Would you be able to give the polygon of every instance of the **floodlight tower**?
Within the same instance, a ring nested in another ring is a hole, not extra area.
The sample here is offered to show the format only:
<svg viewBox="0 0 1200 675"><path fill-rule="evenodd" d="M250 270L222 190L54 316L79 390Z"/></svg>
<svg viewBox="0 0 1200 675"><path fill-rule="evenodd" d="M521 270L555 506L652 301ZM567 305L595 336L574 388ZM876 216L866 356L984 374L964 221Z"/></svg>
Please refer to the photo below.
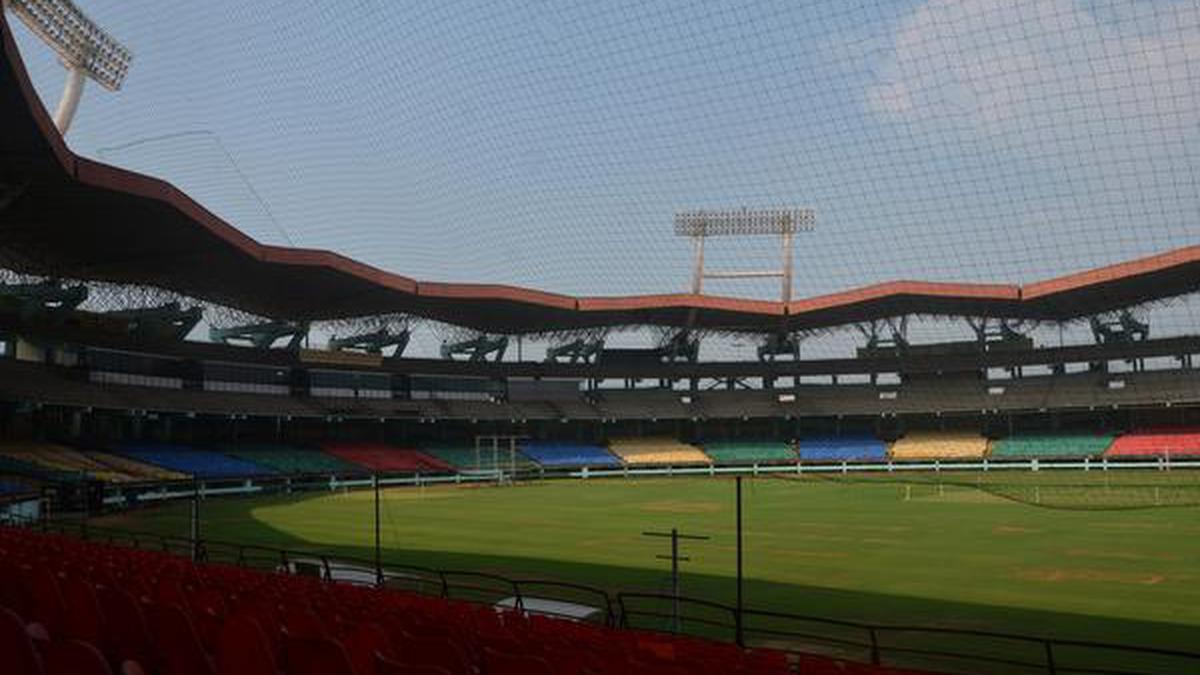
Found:
<svg viewBox="0 0 1200 675"><path fill-rule="evenodd" d="M86 78L91 78L110 91L119 90L127 73L132 56L129 50L100 27L69 0L0 0L4 6L24 22L32 32L54 49L67 71L64 89L53 119L58 131L65 136L71 124L84 89Z"/></svg>
<svg viewBox="0 0 1200 675"><path fill-rule="evenodd" d="M815 225L815 215L812 210L795 208L751 209L742 208L733 210L699 210L676 213L674 220L675 235L689 237L693 240L694 258L691 291L694 295L702 293L703 279L781 278L781 299L784 303L791 301L793 273L793 241L795 232L812 231ZM715 236L758 236L762 235L780 235L782 269L762 271L742 271L706 272L704 265L705 238Z"/></svg>

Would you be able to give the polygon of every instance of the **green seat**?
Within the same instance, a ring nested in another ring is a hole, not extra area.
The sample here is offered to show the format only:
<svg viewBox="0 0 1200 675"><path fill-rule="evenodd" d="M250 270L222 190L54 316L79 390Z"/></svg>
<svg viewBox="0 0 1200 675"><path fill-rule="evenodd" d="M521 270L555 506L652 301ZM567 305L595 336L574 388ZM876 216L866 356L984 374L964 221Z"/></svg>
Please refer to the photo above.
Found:
<svg viewBox="0 0 1200 675"><path fill-rule="evenodd" d="M249 444L251 445L222 446L217 449L224 454L254 463L277 472L287 474L328 473L362 473L362 468L316 449L264 444Z"/></svg>
<svg viewBox="0 0 1200 675"><path fill-rule="evenodd" d="M791 445L785 442L761 441L720 441L707 443L703 446L703 450L717 463L722 464L786 463L797 461L797 456Z"/></svg>
<svg viewBox="0 0 1200 675"><path fill-rule="evenodd" d="M476 470L490 471L498 468L504 470L512 468L514 459L510 455L510 450L507 444L502 444L494 453L491 444L484 444L477 452L475 446L436 446L423 448L423 452L443 461L456 469L465 471ZM536 468L537 464L530 460L518 450L515 455L515 465L518 470Z"/></svg>
<svg viewBox="0 0 1200 675"><path fill-rule="evenodd" d="M1001 439L993 442L990 457L1000 459L1051 459L1058 458L1069 459L1099 456L1113 443L1114 435L1062 434L1040 434L1038 435L1022 435Z"/></svg>

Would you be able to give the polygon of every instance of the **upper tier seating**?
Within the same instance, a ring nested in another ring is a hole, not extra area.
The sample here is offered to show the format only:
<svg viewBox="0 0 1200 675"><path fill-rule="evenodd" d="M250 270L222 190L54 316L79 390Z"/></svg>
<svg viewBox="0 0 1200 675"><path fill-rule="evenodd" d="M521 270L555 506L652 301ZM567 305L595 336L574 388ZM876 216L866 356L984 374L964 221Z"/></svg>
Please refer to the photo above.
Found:
<svg viewBox="0 0 1200 675"><path fill-rule="evenodd" d="M229 456L246 460L284 474L333 473L361 473L363 468L317 449L265 444L243 444L239 445L224 445L217 447L221 452Z"/></svg>
<svg viewBox="0 0 1200 675"><path fill-rule="evenodd" d="M518 451L514 457L507 442L502 442L494 452L490 443L484 443L478 450L473 446L432 445L423 449L424 453L433 457L460 471L469 471L476 470L491 471L498 468L504 470L510 469L514 463L518 470L537 468L536 465Z"/></svg>
<svg viewBox="0 0 1200 675"><path fill-rule="evenodd" d="M271 674L286 675L358 675L388 673L459 675L482 673L489 675L527 674L660 675L686 673L736 675L784 675L792 672L786 654L770 650L744 650L732 644L670 635L623 630L496 609L490 606L214 564L198 565L169 553L124 548L4 527L0 531L0 605L0 645L5 646L5 675L54 675L41 667L39 653L79 641L95 648L111 663L130 661L157 675ZM36 649L29 635L45 635L45 647ZM889 671L854 670L865 675ZM80 675L100 671L74 670Z"/></svg>
<svg viewBox="0 0 1200 675"><path fill-rule="evenodd" d="M978 433L969 431L947 431L943 432L925 431L913 431L896 441L891 448L892 458L898 460L943 459L980 459L985 456L988 446L987 439Z"/></svg>
<svg viewBox="0 0 1200 675"><path fill-rule="evenodd" d="M1163 427L1142 429L1117 437L1105 453L1106 457L1187 456L1200 456L1200 427Z"/></svg>
<svg viewBox="0 0 1200 675"><path fill-rule="evenodd" d="M171 470L152 464L139 461L108 452L84 448L77 448L80 452L93 461L113 471L130 476L132 480L141 481L168 480L177 480L191 478L186 474Z"/></svg>
<svg viewBox="0 0 1200 675"><path fill-rule="evenodd" d="M256 464L215 452L176 445L148 444L123 444L114 450L115 454L139 461L154 464L170 470L199 478L219 478L242 477L269 474L270 470Z"/></svg>
<svg viewBox="0 0 1200 675"><path fill-rule="evenodd" d="M412 473L427 473L452 472L453 468L444 462L417 450L394 447L378 443L362 442L360 443L328 443L321 446L324 451L340 459L360 466L370 471Z"/></svg>
<svg viewBox="0 0 1200 675"><path fill-rule="evenodd" d="M611 439L609 446L611 451L629 465L664 465L711 464L711 459L698 448L669 437L650 437L648 438L635 438Z"/></svg>
<svg viewBox="0 0 1200 675"><path fill-rule="evenodd" d="M7 475L49 482L78 482L83 480L84 476L78 472L72 471L65 471L40 465L31 461L14 458L0 453L0 475Z"/></svg>
<svg viewBox="0 0 1200 675"><path fill-rule="evenodd" d="M1052 459L1056 458L1073 459L1099 456L1111 445L1114 439L1112 435L1065 434L1031 434L1014 436L993 441L990 450L990 457L1000 459Z"/></svg>
<svg viewBox="0 0 1200 675"><path fill-rule="evenodd" d="M796 461L797 455L789 443L777 441L710 441L703 444L703 450L715 463L722 464L785 463Z"/></svg>
<svg viewBox="0 0 1200 675"><path fill-rule="evenodd" d="M865 461L882 461L887 459L887 448L884 442L868 434L851 434L838 436L816 436L803 438L798 441L798 451L801 461L818 462Z"/></svg>
<svg viewBox="0 0 1200 675"><path fill-rule="evenodd" d="M524 454L545 467L607 467L620 466L620 461L606 449L601 446L569 442L549 441L531 441L522 442L521 450Z"/></svg>

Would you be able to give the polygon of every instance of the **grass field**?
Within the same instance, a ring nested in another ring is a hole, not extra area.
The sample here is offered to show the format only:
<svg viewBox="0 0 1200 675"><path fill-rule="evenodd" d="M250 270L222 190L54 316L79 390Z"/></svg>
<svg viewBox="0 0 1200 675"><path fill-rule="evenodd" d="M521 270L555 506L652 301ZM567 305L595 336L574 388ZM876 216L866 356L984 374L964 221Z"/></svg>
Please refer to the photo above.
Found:
<svg viewBox="0 0 1200 675"><path fill-rule="evenodd" d="M963 484L895 484L876 479L857 481L755 479L745 485L747 606L879 623L961 627L1192 650L1200 627L1200 507L1175 507L1132 510L1069 510L1045 508ZM384 561L580 582L612 589L667 590L666 542L642 537L641 531L675 528L713 538L685 545L683 593L731 603L735 565L734 486L731 480L702 478L672 479L558 481L503 487L396 488L384 491L382 518ZM207 539L321 551L369 559L372 554L372 493L368 491L215 499L203 503L203 530ZM106 525L182 536L188 534L188 504L178 503L103 518ZM1079 472L1067 482L1075 503L1101 504L1103 486ZM1048 500L1065 476L1043 478ZM1159 479L1156 472L1137 478L1139 491Z"/></svg>

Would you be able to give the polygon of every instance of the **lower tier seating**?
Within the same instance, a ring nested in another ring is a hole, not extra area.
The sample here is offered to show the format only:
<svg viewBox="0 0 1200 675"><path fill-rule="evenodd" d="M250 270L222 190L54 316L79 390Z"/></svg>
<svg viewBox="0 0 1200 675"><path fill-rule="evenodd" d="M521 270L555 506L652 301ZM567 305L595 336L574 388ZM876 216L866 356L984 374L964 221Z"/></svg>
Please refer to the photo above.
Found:
<svg viewBox="0 0 1200 675"><path fill-rule="evenodd" d="M649 437L647 438L635 438L611 439L609 446L610 450L628 465L665 465L710 464L712 460L698 448L669 437Z"/></svg>
<svg viewBox="0 0 1200 675"><path fill-rule="evenodd" d="M521 450L524 454L543 466L550 467L611 467L620 465L620 461L606 449L600 446L568 442L546 441L526 441L522 443Z"/></svg>
<svg viewBox="0 0 1200 675"><path fill-rule="evenodd" d="M5 675L106 675L113 672L147 672L162 675L270 674L281 675L558 675L784 675L792 671L786 654L771 650L744 650L728 643L611 628L496 609L490 606L213 564L199 565L167 553L124 548L4 527L0 529L0 647ZM893 671L870 669L856 672L881 674Z"/></svg>
<svg viewBox="0 0 1200 675"><path fill-rule="evenodd" d="M959 459L981 459L985 456L988 446L987 439L978 433L969 431L946 431L942 432L924 431L913 431L896 441L891 448L891 458L898 460Z"/></svg>
<svg viewBox="0 0 1200 675"><path fill-rule="evenodd" d="M115 449L113 453L141 462L154 464L173 471L201 478L219 478L242 477L269 474L273 472L259 465L216 452L175 445L161 444L122 444Z"/></svg>
<svg viewBox="0 0 1200 675"><path fill-rule="evenodd" d="M283 474L328 473L362 473L362 467L316 449L275 445L258 444L221 446L217 448L226 455L252 462Z"/></svg>
<svg viewBox="0 0 1200 675"><path fill-rule="evenodd" d="M433 445L423 448L423 452L461 471L481 470L490 471L498 468L507 470L515 464L518 470L532 469L537 466L518 451L513 455L507 442L502 442L494 451L490 443L486 443L476 450L475 446L461 446Z"/></svg>
<svg viewBox="0 0 1200 675"><path fill-rule="evenodd" d="M1200 427L1166 427L1142 429L1117 437L1105 453L1109 457L1128 457L1169 456L1173 457L1200 456Z"/></svg>
<svg viewBox="0 0 1200 675"><path fill-rule="evenodd" d="M712 441L704 443L703 450L715 463L722 464L783 463L796 461L797 456L790 443L777 441Z"/></svg>
<svg viewBox="0 0 1200 675"><path fill-rule="evenodd" d="M803 438L798 442L798 453L801 460L808 462L877 461L887 460L886 443L868 434L853 434L836 436L814 436Z"/></svg>
<svg viewBox="0 0 1200 675"><path fill-rule="evenodd" d="M1008 437L991 442L990 457L998 459L1056 459L1079 459L1101 455L1112 444L1114 437L1110 435L1063 434L1033 434Z"/></svg>
<svg viewBox="0 0 1200 675"><path fill-rule="evenodd" d="M358 465L369 471L406 473L429 473L452 472L453 468L441 460L414 449L399 448L378 443L331 443L321 446L325 452L342 460Z"/></svg>
<svg viewBox="0 0 1200 675"><path fill-rule="evenodd" d="M116 482L133 480L132 476L99 463L86 455L73 449L48 443L36 442L9 442L0 447L0 456L28 464L35 465L51 471L73 473L89 479Z"/></svg>

